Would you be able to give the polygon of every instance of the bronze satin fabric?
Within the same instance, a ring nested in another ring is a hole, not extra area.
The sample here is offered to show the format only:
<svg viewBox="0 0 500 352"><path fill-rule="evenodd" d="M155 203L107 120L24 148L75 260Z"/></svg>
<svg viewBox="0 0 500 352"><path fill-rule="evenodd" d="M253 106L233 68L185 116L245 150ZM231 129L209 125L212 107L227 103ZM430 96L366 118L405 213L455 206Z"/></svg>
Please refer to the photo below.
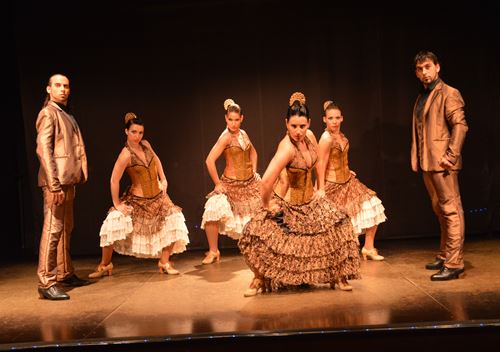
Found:
<svg viewBox="0 0 500 352"><path fill-rule="evenodd" d="M440 250L437 256L445 260L445 266L451 268L464 268L463 252L465 223L458 182L458 172L454 171L449 172L423 172L423 179L430 196L432 203L432 207L439 220L441 232Z"/></svg>
<svg viewBox="0 0 500 352"><path fill-rule="evenodd" d="M61 205L57 206L53 204L53 194L47 187L43 187L44 211L44 221L39 248L39 255L38 274L40 287L47 288L73 275L74 271L70 255L70 238L73 227L73 206L75 195L75 186L62 186L65 196L65 200Z"/></svg>

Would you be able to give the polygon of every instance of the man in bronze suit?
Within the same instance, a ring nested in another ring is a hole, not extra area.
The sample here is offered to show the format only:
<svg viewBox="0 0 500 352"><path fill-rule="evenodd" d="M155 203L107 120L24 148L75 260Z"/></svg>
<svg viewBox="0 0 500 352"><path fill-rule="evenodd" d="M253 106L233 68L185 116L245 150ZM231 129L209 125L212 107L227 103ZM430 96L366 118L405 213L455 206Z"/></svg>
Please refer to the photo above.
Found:
<svg viewBox="0 0 500 352"><path fill-rule="evenodd" d="M62 289L61 285L71 287L87 285L89 281L80 279L75 275L70 255L70 238L73 227L73 203L75 195L75 185L87 181L87 161L84 143L78 124L68 110L67 105L70 90L68 77L60 74L51 76L46 87L47 97L43 107L39 113L36 123L37 135L37 146L36 151L40 164L38 176L38 185L43 189L44 209L44 222L40 242L38 271L39 285L38 290L40 297L52 300L58 300L69 299L69 295Z"/></svg>
<svg viewBox="0 0 500 352"><path fill-rule="evenodd" d="M414 61L417 78L423 83L423 88L417 98L413 112L413 124L411 154L411 166L413 171L422 170L424 183L430 196L433 209L439 220L441 236L440 249L434 261L425 265L428 270L440 270L431 276L431 281L440 281L458 278L460 274L464 272L463 248L464 244L464 217L458 182L458 173L462 166L461 151L468 128L464 113L464 102L459 91L443 82L439 77L440 67L439 61L434 53L427 51L421 51L415 56Z"/></svg>

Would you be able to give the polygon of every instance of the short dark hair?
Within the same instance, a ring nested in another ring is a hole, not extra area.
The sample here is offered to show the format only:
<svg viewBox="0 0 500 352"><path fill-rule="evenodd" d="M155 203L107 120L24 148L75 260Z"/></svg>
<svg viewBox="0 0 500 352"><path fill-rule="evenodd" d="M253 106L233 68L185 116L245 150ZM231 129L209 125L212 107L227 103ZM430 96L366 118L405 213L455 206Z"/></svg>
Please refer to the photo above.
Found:
<svg viewBox="0 0 500 352"><path fill-rule="evenodd" d="M424 50L417 53L414 58L414 66L428 59L432 61L435 65L440 63L437 57L433 52Z"/></svg>

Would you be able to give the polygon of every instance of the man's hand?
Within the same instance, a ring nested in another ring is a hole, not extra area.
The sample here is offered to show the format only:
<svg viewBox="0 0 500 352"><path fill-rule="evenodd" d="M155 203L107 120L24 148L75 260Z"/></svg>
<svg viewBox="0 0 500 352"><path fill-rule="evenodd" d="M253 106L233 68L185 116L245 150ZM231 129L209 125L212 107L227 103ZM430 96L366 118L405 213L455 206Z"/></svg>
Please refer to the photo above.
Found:
<svg viewBox="0 0 500 352"><path fill-rule="evenodd" d="M52 203L57 206L63 204L65 198L65 194L63 190L59 190L61 191L53 192L52 195Z"/></svg>
<svg viewBox="0 0 500 352"><path fill-rule="evenodd" d="M453 166L453 164L443 156L439 162L439 166L440 166L446 170L451 170Z"/></svg>

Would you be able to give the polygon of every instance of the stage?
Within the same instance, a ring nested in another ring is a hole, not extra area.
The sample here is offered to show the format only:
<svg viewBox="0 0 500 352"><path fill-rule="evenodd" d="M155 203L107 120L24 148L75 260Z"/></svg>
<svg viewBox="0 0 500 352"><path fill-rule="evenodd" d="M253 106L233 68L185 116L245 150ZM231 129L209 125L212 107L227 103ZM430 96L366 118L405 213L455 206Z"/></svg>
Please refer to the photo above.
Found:
<svg viewBox="0 0 500 352"><path fill-rule="evenodd" d="M433 258L438 239L432 238L378 241L377 246L387 260L380 262L362 262L362 280L350 281L354 288L352 292L332 290L327 286L306 287L247 298L242 296L253 276L236 249L221 249L221 263L202 265L203 251L191 251L171 257L182 274L175 277L158 273L155 260L138 259L116 255L113 259L115 268L113 276L100 279L88 286L68 290L70 301L51 301L38 299L37 289L36 261L29 261L4 264L0 273L0 350L22 350L26 349L63 350L155 351L160 349L172 351L299 350L314 348L322 350L329 346L334 350L349 348L377 351L410 350L436 349L447 345L450 349L473 348L477 351L491 343L500 343L500 238L496 236L470 236L466 238L465 254L466 270L460 279L446 282L431 282L429 278L434 271L425 270L424 265ZM78 277L86 277L98 263L99 257L73 258Z"/></svg>

